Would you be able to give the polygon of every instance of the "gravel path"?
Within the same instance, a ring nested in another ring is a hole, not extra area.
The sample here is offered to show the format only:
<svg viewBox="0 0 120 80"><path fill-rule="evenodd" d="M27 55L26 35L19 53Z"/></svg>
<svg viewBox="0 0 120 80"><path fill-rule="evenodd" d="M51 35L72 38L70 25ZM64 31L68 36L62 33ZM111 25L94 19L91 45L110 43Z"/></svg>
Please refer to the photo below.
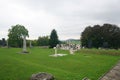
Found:
<svg viewBox="0 0 120 80"><path fill-rule="evenodd" d="M117 65L114 67L107 73L99 80L120 80L120 60Z"/></svg>

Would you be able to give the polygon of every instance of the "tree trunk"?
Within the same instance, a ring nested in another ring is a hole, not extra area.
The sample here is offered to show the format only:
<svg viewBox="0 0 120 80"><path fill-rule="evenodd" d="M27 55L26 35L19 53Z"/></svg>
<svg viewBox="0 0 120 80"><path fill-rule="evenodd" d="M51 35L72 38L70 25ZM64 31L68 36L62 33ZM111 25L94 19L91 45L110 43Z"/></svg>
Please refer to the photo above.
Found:
<svg viewBox="0 0 120 80"><path fill-rule="evenodd" d="M23 36L23 52L27 53L25 52L27 52L26 45L26 36Z"/></svg>

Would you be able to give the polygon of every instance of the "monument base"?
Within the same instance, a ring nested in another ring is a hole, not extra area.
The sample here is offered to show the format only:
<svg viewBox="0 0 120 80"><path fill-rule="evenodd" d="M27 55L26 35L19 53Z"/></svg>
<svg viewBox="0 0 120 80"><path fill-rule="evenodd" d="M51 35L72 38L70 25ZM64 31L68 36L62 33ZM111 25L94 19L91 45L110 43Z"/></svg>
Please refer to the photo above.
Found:
<svg viewBox="0 0 120 80"><path fill-rule="evenodd" d="M49 55L55 57L62 56L66 56L68 54L52 54L54 55Z"/></svg>

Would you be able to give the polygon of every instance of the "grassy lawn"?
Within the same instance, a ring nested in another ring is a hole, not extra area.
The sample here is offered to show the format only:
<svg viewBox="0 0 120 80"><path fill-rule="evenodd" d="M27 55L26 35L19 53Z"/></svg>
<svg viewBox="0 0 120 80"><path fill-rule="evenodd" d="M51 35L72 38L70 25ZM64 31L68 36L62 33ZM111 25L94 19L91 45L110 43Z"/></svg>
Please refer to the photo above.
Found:
<svg viewBox="0 0 120 80"><path fill-rule="evenodd" d="M81 80L85 77L87 77L91 79L92 80L96 80L115 65L117 63L120 58L117 54L120 54L120 50L105 50L89 49L85 49L78 51L77 51L75 55L70 55L68 51L60 50L57 52L68 54L67 56L61 57L52 57L48 55L55 53L53 49L51 49L33 48L28 50L32 53L28 54L19 54L18 52L22 51L21 50L20 48L0 48L0 80L29 80L30 77L33 73L44 72L52 73L55 76L56 80ZM110 54L114 54L115 55L110 55ZM115 56L116 55L118 56Z"/></svg>

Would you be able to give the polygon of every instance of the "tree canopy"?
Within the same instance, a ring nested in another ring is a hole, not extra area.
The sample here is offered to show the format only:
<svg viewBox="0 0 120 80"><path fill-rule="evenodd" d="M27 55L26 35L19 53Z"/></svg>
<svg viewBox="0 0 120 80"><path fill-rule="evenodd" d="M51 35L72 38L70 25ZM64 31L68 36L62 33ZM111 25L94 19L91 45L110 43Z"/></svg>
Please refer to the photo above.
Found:
<svg viewBox="0 0 120 80"><path fill-rule="evenodd" d="M25 36L29 36L28 31L23 25L21 25L17 24L17 25L10 27L12 28L8 30L9 34L8 32L8 42L9 46L14 47L22 47L23 43L22 45L23 39L21 39Z"/></svg>
<svg viewBox="0 0 120 80"><path fill-rule="evenodd" d="M57 30L53 29L50 36L49 42L50 48L52 48L56 46L58 44L59 44L58 36L56 31Z"/></svg>
<svg viewBox="0 0 120 80"><path fill-rule="evenodd" d="M42 36L40 36L37 41L38 46L48 46L49 44L49 37L47 36L40 37Z"/></svg>
<svg viewBox="0 0 120 80"><path fill-rule="evenodd" d="M7 45L7 40L6 42L5 38L2 38L2 40L0 40L0 46L4 46L3 47Z"/></svg>
<svg viewBox="0 0 120 80"><path fill-rule="evenodd" d="M116 49L120 47L120 29L117 25L109 24L105 24L101 26L99 25L94 25L93 27L89 26L85 28L85 29L82 33L81 38L82 46L90 48L94 47L95 48L103 47L104 48L115 48Z"/></svg>

